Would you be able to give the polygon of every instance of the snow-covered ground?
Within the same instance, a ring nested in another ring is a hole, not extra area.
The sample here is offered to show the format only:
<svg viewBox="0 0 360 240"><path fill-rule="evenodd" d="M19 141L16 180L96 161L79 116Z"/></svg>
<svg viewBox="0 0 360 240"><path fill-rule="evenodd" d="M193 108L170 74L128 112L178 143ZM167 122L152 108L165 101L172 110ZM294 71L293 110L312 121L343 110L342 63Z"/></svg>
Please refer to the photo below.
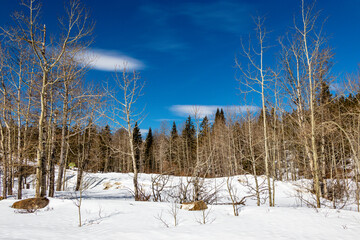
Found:
<svg viewBox="0 0 360 240"><path fill-rule="evenodd" d="M286 182L276 182L276 207L270 208L265 204L257 208L255 199L251 197L247 198L246 205L241 207L238 217L234 217L232 205L219 205L230 201L227 189L226 178L207 179L204 184L210 193L217 192L213 199L214 203L205 211L190 212L180 209L178 204L169 202L135 202L131 194L132 184L132 175L119 173L95 174L86 174L85 181L90 186L84 192L83 203L81 207L83 226L78 228L78 213L75 204L77 195L73 191L76 178L75 172L69 171L67 185L68 191L57 192L55 198L50 198L50 205L45 209L39 210L34 213L22 213L10 208L15 199L10 197L6 200L0 201L0 239L102 239L249 239L360 239L360 214L355 211L324 208L317 210L309 207L299 198L300 194L306 201L311 202L313 198L311 194L298 189L294 184ZM237 176L232 178L232 185L238 199L250 195L249 186L254 186L252 176ZM162 198L172 202L179 191L178 185L187 183L187 178L170 177L166 187L162 193ZM151 179L157 175L141 174L139 181L145 193L149 194L151 190ZM34 190L25 190L25 197L33 197ZM174 208L177 212L176 217L179 225L174 226ZM206 215L206 224L202 224L204 215ZM267 196L265 191L262 196Z"/></svg>

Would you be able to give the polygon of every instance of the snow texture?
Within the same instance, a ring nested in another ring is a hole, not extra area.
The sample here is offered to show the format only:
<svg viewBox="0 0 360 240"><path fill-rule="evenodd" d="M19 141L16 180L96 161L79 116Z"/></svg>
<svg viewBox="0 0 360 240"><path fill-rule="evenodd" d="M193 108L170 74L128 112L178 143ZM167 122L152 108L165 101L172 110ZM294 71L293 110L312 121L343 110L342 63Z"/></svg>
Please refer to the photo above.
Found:
<svg viewBox="0 0 360 240"><path fill-rule="evenodd" d="M271 208L266 205L266 199L261 207L256 207L256 199L248 197L245 205L240 208L239 216L235 217L231 205L221 205L221 203L229 203L230 199L227 191L226 178L207 179L204 184L210 189L217 189L217 196L206 211L189 212L178 208L180 204L174 202L170 196L174 196L178 185L185 182L187 178L181 177L170 177L162 197L171 202L135 202L131 193L132 187L132 175L119 173L95 174L86 174L85 181L90 185L84 193L82 209L83 226L78 228L78 221L77 208L74 203L77 196L73 190L76 179L76 172L68 171L67 191L57 192L55 198L50 198L50 205L45 209L39 210L33 213L22 213L9 207L16 201L13 196L0 202L0 239L32 239L36 240L47 239L77 239L170 239L174 240L195 239L278 239L359 239L360 233L360 214L354 210L340 210L327 208L315 209L307 206L313 199L312 194L298 188L295 184L288 182L276 182L276 207ZM250 195L249 186L253 186L254 179L250 176L232 176L232 183L238 199ZM140 174L139 182L146 193L151 193L151 179L157 175L145 174ZM24 190L24 198L34 197L34 189ZM174 227L174 209L176 210L178 225ZM200 224L206 215L206 224ZM262 196L267 196L265 191Z"/></svg>

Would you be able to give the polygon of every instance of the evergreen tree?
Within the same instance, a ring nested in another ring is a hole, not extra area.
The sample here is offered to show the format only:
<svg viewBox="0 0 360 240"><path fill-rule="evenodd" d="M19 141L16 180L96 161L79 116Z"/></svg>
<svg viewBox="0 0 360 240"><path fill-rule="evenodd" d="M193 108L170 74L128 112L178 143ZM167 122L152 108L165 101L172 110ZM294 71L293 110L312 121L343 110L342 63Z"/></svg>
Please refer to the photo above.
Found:
<svg viewBox="0 0 360 240"><path fill-rule="evenodd" d="M153 151L153 137L151 128L149 128L149 132L148 133L145 141L144 154L144 162L146 170L150 171L148 172L153 172L155 168L155 165Z"/></svg>
<svg viewBox="0 0 360 240"><path fill-rule="evenodd" d="M206 115L203 119L203 120L200 125L200 139L205 139L203 138L207 137L210 132L211 128L211 125Z"/></svg>
<svg viewBox="0 0 360 240"><path fill-rule="evenodd" d="M188 139L189 144L193 144L191 143L195 142L196 136L196 131L193 123L190 116L189 116L186 121L184 130L182 132L182 136L187 139Z"/></svg>
<svg viewBox="0 0 360 240"><path fill-rule="evenodd" d="M226 121L223 109L221 107L221 110L217 109L215 116L213 128L215 126L224 125Z"/></svg>
<svg viewBox="0 0 360 240"><path fill-rule="evenodd" d="M220 118L220 112L218 107L217 110L215 114L215 122L219 120L218 119Z"/></svg>
<svg viewBox="0 0 360 240"><path fill-rule="evenodd" d="M212 133L218 135L222 132L225 125L225 118L223 109L219 110L218 108L215 115L214 123L212 127Z"/></svg>
<svg viewBox="0 0 360 240"><path fill-rule="evenodd" d="M226 121L223 109L221 107L220 116L220 120L224 125Z"/></svg>
<svg viewBox="0 0 360 240"><path fill-rule="evenodd" d="M171 134L171 138L174 139L178 137L177 128L176 124L174 121L173 124Z"/></svg>
<svg viewBox="0 0 360 240"><path fill-rule="evenodd" d="M170 164L174 164L172 163L177 162L179 169L180 171L181 169L181 163L178 161L176 160L179 160L178 155L179 154L178 149L178 143L179 145L177 127L175 122L173 122L173 124L170 136L169 156L170 159L169 160Z"/></svg>
<svg viewBox="0 0 360 240"><path fill-rule="evenodd" d="M330 92L330 87L328 83L324 81L322 81L320 89L319 99L320 105L328 104L331 100L332 98L332 94Z"/></svg>
<svg viewBox="0 0 360 240"><path fill-rule="evenodd" d="M141 156L141 152L142 138L140 130L136 121L133 131L133 144L135 153L136 167L136 168L140 170L141 162L140 163Z"/></svg>
<svg viewBox="0 0 360 240"><path fill-rule="evenodd" d="M189 116L186 121L185 126L182 132L182 137L184 142L185 148L185 156L187 164L189 165L193 164L195 160L196 150L196 131L193 123L190 116Z"/></svg>

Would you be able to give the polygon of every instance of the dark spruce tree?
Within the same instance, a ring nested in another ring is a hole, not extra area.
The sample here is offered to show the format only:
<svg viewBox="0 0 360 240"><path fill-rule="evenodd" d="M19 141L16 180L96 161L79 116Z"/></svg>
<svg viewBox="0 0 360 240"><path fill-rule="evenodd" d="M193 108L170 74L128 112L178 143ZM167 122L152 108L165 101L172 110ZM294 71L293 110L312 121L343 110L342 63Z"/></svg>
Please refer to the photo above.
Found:
<svg viewBox="0 0 360 240"><path fill-rule="evenodd" d="M219 134L222 130L225 125L226 122L224 113L223 109L219 110L218 108L215 115L214 123L212 127L213 134L214 133L215 133Z"/></svg>
<svg viewBox="0 0 360 240"><path fill-rule="evenodd" d="M182 166L180 161L178 161L179 159L179 154L178 150L179 138L177 130L177 127L175 122L173 122L172 131L171 129L170 138L169 155L169 159L170 165L171 165L176 162L178 166L178 171L181 171Z"/></svg>
<svg viewBox="0 0 360 240"><path fill-rule="evenodd" d="M145 141L144 152L144 157L145 171L150 172L154 172L155 168L155 164L153 150L153 137L151 128L150 127Z"/></svg>
<svg viewBox="0 0 360 240"><path fill-rule="evenodd" d="M319 88L317 96L317 101L319 106L324 105L328 105L332 99L332 95L330 91L330 87L328 82L324 81L322 81ZM327 107L329 106L325 106Z"/></svg>
<svg viewBox="0 0 360 240"><path fill-rule="evenodd" d="M217 125L221 124L225 124L226 121L223 109L221 107L221 110L217 109L215 116L214 122L214 126Z"/></svg>
<svg viewBox="0 0 360 240"><path fill-rule="evenodd" d="M136 168L140 171L141 169L141 154L142 138L140 130L136 121L133 131L133 144L135 155L136 164Z"/></svg>
<svg viewBox="0 0 360 240"><path fill-rule="evenodd" d="M171 134L171 138L175 139L176 138L178 137L177 127L175 122L173 122L173 124Z"/></svg>
<svg viewBox="0 0 360 240"><path fill-rule="evenodd" d="M219 120L218 119L220 118L220 111L218 107L217 110L215 114L215 122Z"/></svg>
<svg viewBox="0 0 360 240"><path fill-rule="evenodd" d="M220 120L224 125L226 121L223 109L221 107L220 114Z"/></svg>
<svg viewBox="0 0 360 240"><path fill-rule="evenodd" d="M182 132L182 138L184 142L185 150L185 160L188 168L192 168L195 163L196 158L196 133L195 128L190 116L189 116L186 121L185 126Z"/></svg>

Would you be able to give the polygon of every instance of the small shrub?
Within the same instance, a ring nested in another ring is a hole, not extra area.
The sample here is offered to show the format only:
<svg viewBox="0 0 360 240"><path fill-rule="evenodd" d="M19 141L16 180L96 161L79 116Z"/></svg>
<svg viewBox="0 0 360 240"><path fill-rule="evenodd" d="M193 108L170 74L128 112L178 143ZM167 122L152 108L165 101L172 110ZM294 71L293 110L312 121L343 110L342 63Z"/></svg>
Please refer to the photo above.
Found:
<svg viewBox="0 0 360 240"><path fill-rule="evenodd" d="M31 213L34 212L39 209L45 208L49 203L49 199L45 197L41 197L39 198L32 198L21 200L16 202L11 206L12 208L26 210L26 211Z"/></svg>

